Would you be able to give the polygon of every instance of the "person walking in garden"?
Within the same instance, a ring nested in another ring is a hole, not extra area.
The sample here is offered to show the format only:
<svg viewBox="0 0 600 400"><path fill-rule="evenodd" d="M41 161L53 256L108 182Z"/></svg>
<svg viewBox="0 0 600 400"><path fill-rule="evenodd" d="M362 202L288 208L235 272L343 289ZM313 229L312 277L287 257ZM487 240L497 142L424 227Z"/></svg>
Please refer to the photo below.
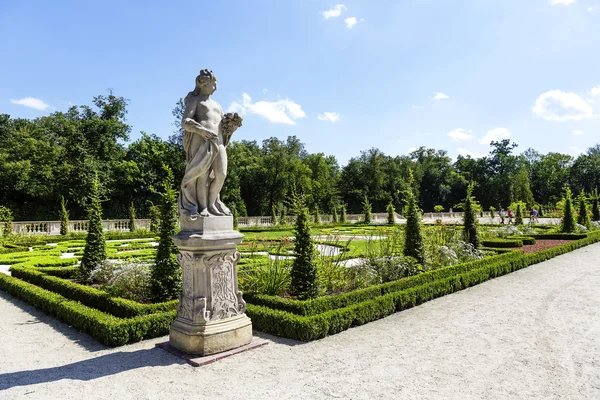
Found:
<svg viewBox="0 0 600 400"><path fill-rule="evenodd" d="M514 215L512 209L508 209L508 225L513 224L513 217Z"/></svg>
<svg viewBox="0 0 600 400"><path fill-rule="evenodd" d="M538 223L539 221L538 217L539 215L538 210L534 208L533 207L531 214L532 223Z"/></svg>
<svg viewBox="0 0 600 400"><path fill-rule="evenodd" d="M500 220L501 220L501 224L504 224L505 222L505 212L503 208L501 208L499 212Z"/></svg>

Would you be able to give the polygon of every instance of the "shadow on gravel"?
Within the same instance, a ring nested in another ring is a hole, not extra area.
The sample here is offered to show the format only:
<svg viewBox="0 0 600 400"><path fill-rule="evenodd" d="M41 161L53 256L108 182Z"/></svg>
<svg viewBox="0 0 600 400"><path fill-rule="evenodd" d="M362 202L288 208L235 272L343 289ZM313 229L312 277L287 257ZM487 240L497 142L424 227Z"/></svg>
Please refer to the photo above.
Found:
<svg viewBox="0 0 600 400"><path fill-rule="evenodd" d="M253 331L253 336L259 337L259 338L271 341L275 343L282 344L288 346L294 346L306 344L308 343L300 341L291 339L279 337L261 332L254 330Z"/></svg>
<svg viewBox="0 0 600 400"><path fill-rule="evenodd" d="M185 361L179 359L158 348L154 348L128 352L117 352L57 367L0 374L0 391L18 386L24 386L57 381L65 379L87 381L139 368L148 367L167 366L177 364L185 364Z"/></svg>
<svg viewBox="0 0 600 400"><path fill-rule="evenodd" d="M108 349L108 348L86 334L77 331L66 324L61 322L54 317L44 313L32 306L0 290L0 297L10 303L21 309L31 315L32 319L18 325L31 325L40 323L44 323L71 340L76 344L91 352L94 352Z"/></svg>

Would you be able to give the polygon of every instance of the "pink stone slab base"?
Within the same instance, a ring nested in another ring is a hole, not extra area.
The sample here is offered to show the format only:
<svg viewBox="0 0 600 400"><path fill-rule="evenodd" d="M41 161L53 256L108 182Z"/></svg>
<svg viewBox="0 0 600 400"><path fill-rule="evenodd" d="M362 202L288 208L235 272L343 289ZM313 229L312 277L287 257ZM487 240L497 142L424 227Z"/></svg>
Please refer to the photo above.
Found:
<svg viewBox="0 0 600 400"><path fill-rule="evenodd" d="M242 346L231 350L216 354L204 356L191 355L180 351L170 346L168 341L166 342L156 344L156 346L184 360L191 365L195 367L203 366L234 355L240 353L260 347L270 343L266 340L255 337L248 345Z"/></svg>

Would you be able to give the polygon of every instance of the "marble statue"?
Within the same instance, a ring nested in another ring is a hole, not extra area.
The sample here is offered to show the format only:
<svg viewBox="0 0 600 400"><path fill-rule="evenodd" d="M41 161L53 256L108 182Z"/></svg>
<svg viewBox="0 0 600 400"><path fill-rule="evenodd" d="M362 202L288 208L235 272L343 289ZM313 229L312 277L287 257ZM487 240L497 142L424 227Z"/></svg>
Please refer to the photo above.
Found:
<svg viewBox="0 0 600 400"><path fill-rule="evenodd" d="M227 206L220 200L220 194L227 172L227 155L226 150L232 135L242 124L242 118L236 113L230 113L224 114L220 104L209 97L216 91L217 80L212 71L202 69L196 78L195 89L185 97L185 109L182 121L182 126L184 131L183 144L186 155L186 170L182 181L179 202L179 213L181 219L195 220L199 217L220 216L233 215Z"/></svg>

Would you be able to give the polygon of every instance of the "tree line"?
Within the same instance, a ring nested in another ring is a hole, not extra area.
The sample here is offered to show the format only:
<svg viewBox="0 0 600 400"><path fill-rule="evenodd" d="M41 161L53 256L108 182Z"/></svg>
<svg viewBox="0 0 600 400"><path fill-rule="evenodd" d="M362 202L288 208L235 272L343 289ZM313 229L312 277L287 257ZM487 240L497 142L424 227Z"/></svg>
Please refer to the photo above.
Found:
<svg viewBox="0 0 600 400"><path fill-rule="evenodd" d="M284 212L293 194L303 194L309 207L328 214L343 203L349 213L360 213L366 197L375 212L383 212L390 203L399 211L408 203L404 194L410 186L416 195L418 206L427 213L437 205L447 210L461 205L470 183L474 183L472 194L484 208L506 208L516 201L524 201L529 208L536 204L552 207L562 198L564 187L570 187L573 192L591 193L600 186L600 144L596 145L577 157L556 152L544 154L530 148L518 154L516 143L506 140L491 142L491 152L486 156L478 159L460 156L453 161L445 151L421 147L406 155L390 156L375 148L367 149L341 167L334 156L323 153L309 153L299 138L291 136L284 140L274 137L259 142L243 140L232 142L228 148L229 170L222 197L225 202L235 207L238 215L267 215ZM163 165L173 170L175 182L180 182L185 169L185 156L182 146L181 131L178 127L166 141L154 134L142 133L139 139L129 143L131 129L126 120L128 100L110 93L93 98L92 105L74 106L65 111L30 120L0 114L0 204L12 210L15 220L46 220L58 218L64 195L72 219L86 219L85 209L95 176L99 179L104 218L128 218L132 202L140 217L146 216L153 205L159 203L160 195L156 189L165 178ZM183 105L180 99L173 111L174 125L179 126Z"/></svg>

